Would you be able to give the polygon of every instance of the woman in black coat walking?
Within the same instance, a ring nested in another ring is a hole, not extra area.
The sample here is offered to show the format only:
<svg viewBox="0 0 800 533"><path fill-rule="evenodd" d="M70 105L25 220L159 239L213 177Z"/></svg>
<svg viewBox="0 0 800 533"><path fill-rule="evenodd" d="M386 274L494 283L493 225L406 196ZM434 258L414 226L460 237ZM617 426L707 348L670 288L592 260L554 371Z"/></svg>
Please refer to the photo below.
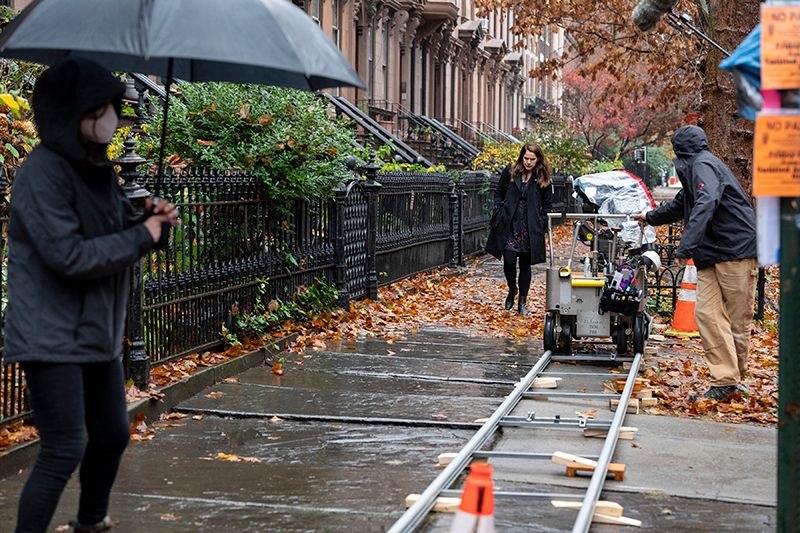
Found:
<svg viewBox="0 0 800 533"><path fill-rule="evenodd" d="M5 363L21 364L40 438L40 452L19 499L17 533L45 533L66 483L80 463L80 495L77 520L71 524L76 532L103 532L111 526L107 513L111 488L129 436L129 429L121 359L129 289L129 266L160 243L165 243L170 227L179 224L174 204L147 201L145 215L135 215L120 186L112 163L105 154L117 126L124 85L108 71L90 61L74 58L56 64L41 75L34 88L33 105L35 119L42 141L29 155L14 177L10 204L8 272L8 301L5 325Z"/></svg>
<svg viewBox="0 0 800 533"><path fill-rule="evenodd" d="M533 142L523 146L516 162L503 170L495 193L493 214L486 249L488 253L504 262L504 272L508 285L508 292L504 309L511 310L519 290L518 314L527 315L526 301L531 281L531 265L546 261L545 236L547 229L547 214L552 206L552 191L549 166L540 147ZM519 260L519 272L518 285L516 279L517 260Z"/></svg>

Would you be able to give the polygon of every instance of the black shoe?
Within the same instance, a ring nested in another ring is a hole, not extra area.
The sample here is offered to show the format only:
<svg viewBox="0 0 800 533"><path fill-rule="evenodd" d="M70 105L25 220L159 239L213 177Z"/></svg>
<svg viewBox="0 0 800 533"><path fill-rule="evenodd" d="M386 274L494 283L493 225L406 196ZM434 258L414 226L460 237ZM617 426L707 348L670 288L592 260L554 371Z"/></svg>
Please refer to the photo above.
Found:
<svg viewBox="0 0 800 533"><path fill-rule="evenodd" d="M524 316L528 314L528 311L526 305L526 298L520 297L518 305L518 314Z"/></svg>
<svg viewBox="0 0 800 533"><path fill-rule="evenodd" d="M703 394L703 398L715 400L723 400L736 393L742 393L736 386L730 385L732 386L712 386Z"/></svg>
<svg viewBox="0 0 800 533"><path fill-rule="evenodd" d="M77 521L70 521L69 525L72 529L74 533L97 533L109 531L114 526L109 516L106 516L103 520L97 523L89 525L83 524Z"/></svg>
<svg viewBox="0 0 800 533"><path fill-rule="evenodd" d="M509 290L509 292L504 304L504 306L506 310L510 310L513 308L514 302L515 297L516 297L517 292L514 288L514 290Z"/></svg>

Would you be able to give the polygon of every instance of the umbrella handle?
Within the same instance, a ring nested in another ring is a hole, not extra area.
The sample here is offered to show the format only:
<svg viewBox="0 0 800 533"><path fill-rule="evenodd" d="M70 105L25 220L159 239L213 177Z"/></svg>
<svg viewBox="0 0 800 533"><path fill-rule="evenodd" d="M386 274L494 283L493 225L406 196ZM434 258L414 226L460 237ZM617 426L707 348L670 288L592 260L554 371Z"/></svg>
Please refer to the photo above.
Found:
<svg viewBox="0 0 800 533"><path fill-rule="evenodd" d="M162 184L164 177L164 171L165 145L170 96L170 90L173 80L173 58L169 57L167 65L167 76L165 90L165 100L163 108L163 116L160 140L159 156L155 182L155 190L154 194L157 196L161 195Z"/></svg>

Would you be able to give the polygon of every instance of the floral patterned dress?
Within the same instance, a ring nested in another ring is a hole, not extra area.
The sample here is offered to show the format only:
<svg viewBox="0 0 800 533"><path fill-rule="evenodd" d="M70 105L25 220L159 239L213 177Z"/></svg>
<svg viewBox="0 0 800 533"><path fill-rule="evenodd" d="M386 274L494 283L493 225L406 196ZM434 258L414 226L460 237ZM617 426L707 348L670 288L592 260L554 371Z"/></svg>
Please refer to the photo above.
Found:
<svg viewBox="0 0 800 533"><path fill-rule="evenodd" d="M530 179L522 185L519 201L511 221L511 231L505 243L505 249L520 253L530 253L531 251L527 220L527 194L529 185L531 181Z"/></svg>

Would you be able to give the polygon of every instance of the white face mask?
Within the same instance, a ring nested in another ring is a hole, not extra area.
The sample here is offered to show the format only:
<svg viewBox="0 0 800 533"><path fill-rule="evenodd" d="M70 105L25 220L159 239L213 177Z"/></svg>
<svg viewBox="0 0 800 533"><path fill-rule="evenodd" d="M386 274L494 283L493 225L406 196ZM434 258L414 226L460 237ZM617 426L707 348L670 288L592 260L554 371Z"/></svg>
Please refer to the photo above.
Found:
<svg viewBox="0 0 800 533"><path fill-rule="evenodd" d="M82 135L86 140L99 144L108 144L111 140L119 124L119 119L112 103L108 103L102 108L96 114L82 118L80 122L80 131Z"/></svg>

